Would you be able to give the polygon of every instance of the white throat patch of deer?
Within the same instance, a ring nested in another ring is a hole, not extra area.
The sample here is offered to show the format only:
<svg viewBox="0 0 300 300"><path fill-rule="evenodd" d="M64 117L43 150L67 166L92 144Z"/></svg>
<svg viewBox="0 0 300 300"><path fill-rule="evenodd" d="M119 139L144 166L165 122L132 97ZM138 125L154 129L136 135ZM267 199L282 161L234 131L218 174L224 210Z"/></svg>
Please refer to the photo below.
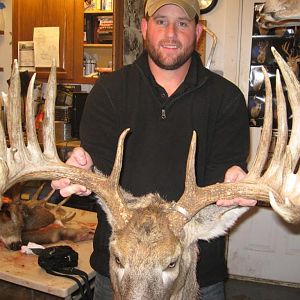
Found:
<svg viewBox="0 0 300 300"><path fill-rule="evenodd" d="M53 66L49 79L45 106L44 139L44 151L42 152L37 141L32 110L32 96L34 76L30 84L26 103L27 145L24 144L21 125L20 98L20 82L17 62L14 63L11 88L8 97L4 96L7 106L10 147L7 146L3 129L0 130L0 194L14 184L27 179L40 179L49 180L67 177L73 182L84 185L98 195L99 203L107 214L107 218L112 228L112 235L110 241L110 273L116 299L195 299L198 292L195 269L198 255L196 243L198 239L208 240L224 234L247 209L243 207L219 207L214 204L217 199L230 199L241 197L268 202L276 212L288 222L300 222L300 191L298 185L300 181L300 172L297 167L300 153L300 85L291 69L274 48L271 49L279 66L287 88L293 116L293 124L289 142L287 125L286 108L279 72L276 76L276 89L278 124L278 135L274 153L267 169L264 169L270 145L272 132L272 95L270 81L264 68L266 92L265 116L260 145L253 164L248 174L242 181L235 183L220 183L201 188L196 185L194 166L196 142L196 132L193 133L186 169L185 191L177 202L167 202L157 195L148 195L136 198L122 191L119 186L119 179L122 165L123 145L128 129L120 135L114 166L111 175L107 177L98 172L87 171L66 165L60 161L56 152L54 133L54 104L56 92L55 68Z"/></svg>

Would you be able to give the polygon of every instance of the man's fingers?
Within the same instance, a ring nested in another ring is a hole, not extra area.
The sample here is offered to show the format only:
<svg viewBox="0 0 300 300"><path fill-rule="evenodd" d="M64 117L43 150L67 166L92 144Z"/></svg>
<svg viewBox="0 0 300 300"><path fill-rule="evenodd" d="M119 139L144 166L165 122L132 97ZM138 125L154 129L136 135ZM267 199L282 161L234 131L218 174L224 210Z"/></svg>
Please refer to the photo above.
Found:
<svg viewBox="0 0 300 300"><path fill-rule="evenodd" d="M225 174L224 181L225 182L234 182L242 180L246 175L246 174L241 168L237 166L232 166L234 167L229 168Z"/></svg>
<svg viewBox="0 0 300 300"><path fill-rule="evenodd" d="M257 201L252 199L238 198L234 198L236 199L226 200L218 200L216 203L217 205L222 206L231 206L235 205L244 206L255 206L257 202Z"/></svg>
<svg viewBox="0 0 300 300"><path fill-rule="evenodd" d="M70 185L70 180L67 178L63 178L58 180L53 180L51 183L51 187L54 189L61 189L66 187Z"/></svg>
<svg viewBox="0 0 300 300"><path fill-rule="evenodd" d="M81 196L88 196L92 192L89 190L84 186L76 184L71 184L73 185L70 185L61 189L60 192L61 196L66 197L71 196L69 195L75 194Z"/></svg>

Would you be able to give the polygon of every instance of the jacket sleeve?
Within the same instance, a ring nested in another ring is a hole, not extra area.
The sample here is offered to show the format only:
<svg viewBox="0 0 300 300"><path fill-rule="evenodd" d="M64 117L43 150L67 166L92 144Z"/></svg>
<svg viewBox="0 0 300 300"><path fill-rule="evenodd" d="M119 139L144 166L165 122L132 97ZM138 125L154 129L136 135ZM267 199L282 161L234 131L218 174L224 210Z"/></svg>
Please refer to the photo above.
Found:
<svg viewBox="0 0 300 300"><path fill-rule="evenodd" d="M99 170L101 170L104 174L109 175L112 169L115 157L117 143L120 132L119 131L119 123L116 108L112 100L101 79L99 79L91 90L86 102L80 125L80 134L81 146L91 155L93 162Z"/></svg>
<svg viewBox="0 0 300 300"><path fill-rule="evenodd" d="M205 173L205 185L212 184L218 182L223 182L225 173L227 169L234 165L239 166L246 171L247 167L247 160L249 149L249 127L247 107L242 93L237 88L238 92L231 96L223 98L222 103L219 108L214 121L214 126L211 126L212 130L209 135L210 145L208 160Z"/></svg>

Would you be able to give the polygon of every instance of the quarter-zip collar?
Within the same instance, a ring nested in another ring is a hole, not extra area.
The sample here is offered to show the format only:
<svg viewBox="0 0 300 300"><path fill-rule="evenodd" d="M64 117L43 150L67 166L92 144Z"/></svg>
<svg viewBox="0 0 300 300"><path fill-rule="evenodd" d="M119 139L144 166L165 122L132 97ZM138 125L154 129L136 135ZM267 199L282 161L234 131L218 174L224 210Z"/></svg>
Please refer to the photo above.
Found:
<svg viewBox="0 0 300 300"><path fill-rule="evenodd" d="M182 83L173 94L169 98L165 89L157 83L150 69L148 61L148 55L147 51L144 51L135 63L138 68L143 74L146 80L148 80L150 86L154 94L159 101L161 108L161 119L163 120L167 119L167 115L170 108L177 100L181 98L185 95L199 88L207 81L209 76L209 72L203 65L198 54L195 50L192 55L192 61L189 68L187 75Z"/></svg>
<svg viewBox="0 0 300 300"><path fill-rule="evenodd" d="M187 92L196 88L203 85L208 78L208 74L200 59L199 54L195 51L193 52L192 57L192 61L185 79L175 92L169 97L167 96L167 92L157 83L150 69L148 61L148 54L146 49L135 62L139 69L150 82L151 86L153 86L155 95L159 97L164 103L163 99L173 99L178 98Z"/></svg>

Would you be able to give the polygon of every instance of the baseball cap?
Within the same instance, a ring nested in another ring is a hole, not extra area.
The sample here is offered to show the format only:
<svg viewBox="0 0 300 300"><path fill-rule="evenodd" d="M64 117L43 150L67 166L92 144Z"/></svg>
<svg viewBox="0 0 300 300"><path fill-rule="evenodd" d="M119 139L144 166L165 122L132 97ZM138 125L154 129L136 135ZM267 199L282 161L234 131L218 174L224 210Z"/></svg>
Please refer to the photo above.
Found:
<svg viewBox="0 0 300 300"><path fill-rule="evenodd" d="M198 0L146 0L145 7L145 15L147 15L151 16L160 8L165 5L172 4L176 5L182 8L190 18L191 19L193 19L197 14L200 18L200 9Z"/></svg>

